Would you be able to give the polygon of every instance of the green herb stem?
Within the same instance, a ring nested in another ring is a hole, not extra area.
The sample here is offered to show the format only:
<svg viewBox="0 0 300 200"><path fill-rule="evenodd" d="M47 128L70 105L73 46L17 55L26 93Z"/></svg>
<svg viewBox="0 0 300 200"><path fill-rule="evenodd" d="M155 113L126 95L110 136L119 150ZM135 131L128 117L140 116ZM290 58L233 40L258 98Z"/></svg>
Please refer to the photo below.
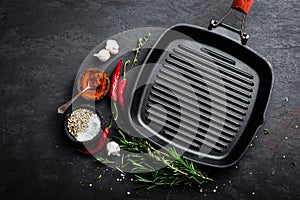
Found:
<svg viewBox="0 0 300 200"><path fill-rule="evenodd" d="M136 51L135 52L135 56L132 63L131 68L135 67L135 64L136 66L138 60L137 59L139 55L141 48L147 43L151 36L151 33L149 33L143 38L139 38L138 40L138 44L136 48L132 50Z"/></svg>
<svg viewBox="0 0 300 200"><path fill-rule="evenodd" d="M128 60L127 60L124 65L124 73L123 80L126 80L126 76L127 72L126 74L127 69L127 65L132 61Z"/></svg>

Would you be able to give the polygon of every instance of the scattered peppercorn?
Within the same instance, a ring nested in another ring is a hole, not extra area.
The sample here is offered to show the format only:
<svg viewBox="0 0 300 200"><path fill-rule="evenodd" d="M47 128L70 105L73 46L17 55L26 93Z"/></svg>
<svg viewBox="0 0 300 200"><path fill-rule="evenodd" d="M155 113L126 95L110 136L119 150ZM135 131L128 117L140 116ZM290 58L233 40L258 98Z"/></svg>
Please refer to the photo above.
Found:
<svg viewBox="0 0 300 200"><path fill-rule="evenodd" d="M270 133L269 129L264 129L264 133L265 135L269 135Z"/></svg>

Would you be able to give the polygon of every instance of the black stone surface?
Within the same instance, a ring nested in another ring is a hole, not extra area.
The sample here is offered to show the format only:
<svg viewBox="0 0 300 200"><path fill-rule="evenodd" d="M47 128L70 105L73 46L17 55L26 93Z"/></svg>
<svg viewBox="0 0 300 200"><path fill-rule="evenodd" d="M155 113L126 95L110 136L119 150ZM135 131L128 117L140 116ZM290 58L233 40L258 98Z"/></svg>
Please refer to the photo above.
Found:
<svg viewBox="0 0 300 200"><path fill-rule="evenodd" d="M300 158L299 154L300 142L300 119L299 87L300 83L299 51L300 47L300 6L298 0L280 1L272 0L266 1L256 0L247 18L247 31L251 36L247 45L266 57L273 64L275 80L274 87L264 126L259 132L251 147L236 167L221 169L203 168L215 181L204 186L163 188L158 188L151 190L136 190L129 177L121 182L115 181L121 174L97 163L90 157L82 156L75 151L74 146L63 131L63 118L56 114L56 108L71 97L74 80L82 62L93 48L111 36L126 30L143 27L168 27L178 23L189 23L206 27L211 19L220 19L232 3L228 0L172 0L131 0L100 1L90 0L49 0L45 1L35 0L1 0L0 5L0 106L0 138L1 158L0 199L7 199L164 199L300 199ZM241 15L236 12L226 21L231 25L239 27ZM264 128L270 129L270 135L263 135ZM217 191L212 190L218 185Z"/></svg>

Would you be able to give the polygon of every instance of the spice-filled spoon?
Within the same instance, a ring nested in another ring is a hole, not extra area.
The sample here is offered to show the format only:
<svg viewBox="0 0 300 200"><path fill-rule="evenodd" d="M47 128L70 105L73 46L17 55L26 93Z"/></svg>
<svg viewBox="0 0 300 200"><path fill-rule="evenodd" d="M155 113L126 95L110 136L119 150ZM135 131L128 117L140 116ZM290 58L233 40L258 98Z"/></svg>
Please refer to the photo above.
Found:
<svg viewBox="0 0 300 200"><path fill-rule="evenodd" d="M93 89L96 87L91 87L90 82L89 81L88 84L86 88L85 88L74 97L70 100L64 104L59 107L58 110L58 114L64 114L65 112L74 101L85 92L88 90Z"/></svg>

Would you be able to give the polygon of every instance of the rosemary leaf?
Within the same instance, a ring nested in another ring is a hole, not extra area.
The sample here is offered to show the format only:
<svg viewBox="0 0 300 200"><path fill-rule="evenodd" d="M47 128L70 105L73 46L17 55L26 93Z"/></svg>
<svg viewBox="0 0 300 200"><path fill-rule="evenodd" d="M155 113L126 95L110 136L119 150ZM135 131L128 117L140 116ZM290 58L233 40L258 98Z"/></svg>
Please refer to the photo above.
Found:
<svg viewBox="0 0 300 200"><path fill-rule="evenodd" d="M101 157L97 157L96 160L96 161L100 162L104 164L113 164L114 162L109 160L106 158Z"/></svg>

